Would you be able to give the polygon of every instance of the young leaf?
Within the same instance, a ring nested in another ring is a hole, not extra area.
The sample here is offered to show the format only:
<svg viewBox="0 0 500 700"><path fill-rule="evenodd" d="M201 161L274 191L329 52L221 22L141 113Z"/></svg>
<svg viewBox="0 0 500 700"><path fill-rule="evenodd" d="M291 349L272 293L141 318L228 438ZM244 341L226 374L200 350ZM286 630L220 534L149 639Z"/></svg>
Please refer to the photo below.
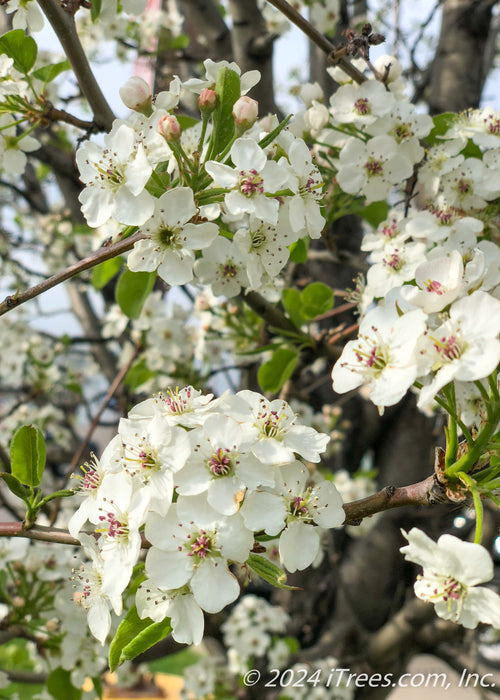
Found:
<svg viewBox="0 0 500 700"><path fill-rule="evenodd" d="M50 64L42 67L32 72L32 76L39 80L43 81L45 83L51 82L59 75L63 72L71 68L69 61L65 60L54 64Z"/></svg>
<svg viewBox="0 0 500 700"><path fill-rule="evenodd" d="M14 68L24 74L28 74L35 62L37 55L37 45L33 38L25 35L23 29L18 29L8 32L0 37L0 53L5 54L14 60Z"/></svg>
<svg viewBox="0 0 500 700"><path fill-rule="evenodd" d="M248 566L263 579L275 587L287 590L302 590L298 587L289 586L285 584L286 578L285 572L267 559L259 555L251 553L247 561Z"/></svg>
<svg viewBox="0 0 500 700"><path fill-rule="evenodd" d="M300 239L289 246L290 256L290 261L297 263L303 263L307 262L308 250L308 240L304 239Z"/></svg>
<svg viewBox="0 0 500 700"><path fill-rule="evenodd" d="M136 319L140 316L142 308L154 285L156 277L156 272L132 272L127 268L121 274L116 287L116 300L121 309L129 318Z"/></svg>
<svg viewBox="0 0 500 700"><path fill-rule="evenodd" d="M73 686L71 682L71 672L60 667L50 673L46 683L48 692L57 700L81 700L82 696L82 690Z"/></svg>
<svg viewBox="0 0 500 700"><path fill-rule="evenodd" d="M45 465L46 451L44 438L40 430L33 425L20 427L13 436L10 446L11 470L13 476L23 484L34 487L39 486Z"/></svg>
<svg viewBox="0 0 500 700"><path fill-rule="evenodd" d="M224 66L218 73L215 91L217 95L217 106L213 116L214 122L215 142L213 151L214 155L221 153L233 137L234 131L234 120L232 113L234 104L239 98L241 94L240 79L236 72Z"/></svg>
<svg viewBox="0 0 500 700"><path fill-rule="evenodd" d="M168 618L159 623L155 623L149 618L139 619L135 605L128 611L126 616L121 622L118 628L115 636L110 645L109 658L109 664L111 672L124 661L133 658L143 652L168 635L171 630L170 621Z"/></svg>
<svg viewBox="0 0 500 700"><path fill-rule="evenodd" d="M98 19L101 12L102 0L92 0L90 12L90 14L92 22L94 22Z"/></svg>
<svg viewBox="0 0 500 700"><path fill-rule="evenodd" d="M22 485L18 479L11 474L6 472L2 472L4 473L0 473L0 477L4 480L9 490L15 495L21 499L26 501L30 495L30 491L27 487Z"/></svg>
<svg viewBox="0 0 500 700"><path fill-rule="evenodd" d="M122 258L118 256L119 257L112 258L101 263L92 268L91 275L91 283L95 290L100 290L117 274L121 267L122 263Z"/></svg>
<svg viewBox="0 0 500 700"><path fill-rule="evenodd" d="M334 298L333 292L330 287L325 284L318 282L313 282L305 287L301 294L302 307L301 312L306 320L311 320L333 308Z"/></svg>
<svg viewBox="0 0 500 700"><path fill-rule="evenodd" d="M262 390L274 393L278 392L293 373L299 359L299 355L296 351L284 348L280 348L273 353L272 359L261 365L258 371L258 380Z"/></svg>
<svg viewBox="0 0 500 700"><path fill-rule="evenodd" d="M282 302L284 307L295 326L299 329L306 322L301 313L302 301L300 292L294 288L288 288L283 290L282 295Z"/></svg>

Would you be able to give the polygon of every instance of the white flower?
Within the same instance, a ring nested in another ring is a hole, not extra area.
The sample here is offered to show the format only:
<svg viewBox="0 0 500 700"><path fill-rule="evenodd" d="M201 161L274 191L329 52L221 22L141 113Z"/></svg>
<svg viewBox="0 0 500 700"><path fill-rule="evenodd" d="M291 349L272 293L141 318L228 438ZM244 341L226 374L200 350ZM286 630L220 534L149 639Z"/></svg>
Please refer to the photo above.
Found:
<svg viewBox="0 0 500 700"><path fill-rule="evenodd" d="M116 614L120 615L122 611L122 603L121 596L116 593L107 594L103 592L102 587L104 567L104 563L97 546L95 539L91 536L82 534L80 540L85 553L91 560L91 564L86 564L74 572L74 579L77 583L76 587L81 589L75 594L75 601L87 611L87 620L91 633L104 645L111 623L109 608L112 607Z"/></svg>
<svg viewBox="0 0 500 700"><path fill-rule="evenodd" d="M416 353L417 342L425 330L425 314L420 310L411 311L398 318L397 310L379 306L366 314L360 326L358 339L347 343L340 358L332 369L333 390L342 393L347 392L364 384L368 385L371 400L378 406L388 406L397 403L416 379L418 372L418 359Z"/></svg>
<svg viewBox="0 0 500 700"><path fill-rule="evenodd" d="M187 465L177 474L175 479L177 492L182 495L193 495L207 492L208 503L217 511L225 515L231 515L237 512L246 489L255 489L259 486L274 486L274 472L249 453L253 440L232 418L219 415L213 415L208 418L203 427L189 434L193 448L193 453Z"/></svg>
<svg viewBox="0 0 500 700"><path fill-rule="evenodd" d="M463 541L448 534L441 535L436 544L418 528L412 528L409 533L402 531L409 543L400 549L407 560L417 563L423 567L423 575L419 577L415 584L415 594L423 600L433 602L438 616L460 624L469 629L474 629L480 621L500 629L500 598L493 590L476 585L490 580L493 576L493 563L487 550L481 545Z"/></svg>
<svg viewBox="0 0 500 700"><path fill-rule="evenodd" d="M330 436L319 433L311 427L296 424L296 416L290 406L284 401L278 399L270 401L254 391L244 390L227 399L228 414L243 424L245 428L252 429L255 435L256 441L252 447L252 451L263 464L285 464L295 461L295 452L310 462L320 462L320 453L325 452Z"/></svg>
<svg viewBox="0 0 500 700"><path fill-rule="evenodd" d="M267 272L271 278L276 277L286 264L289 258L288 246L297 240L297 235L292 232L287 224L281 223L281 216L277 226L273 226L251 216L249 228L241 228L236 231L233 239L234 243L246 261L246 271L250 289L260 289L263 275Z"/></svg>
<svg viewBox="0 0 500 700"><path fill-rule="evenodd" d="M255 531L263 530L271 536L281 533L279 544L280 557L285 567L291 572L305 569L314 561L320 546L320 529L340 526L345 521L345 514L342 507L342 499L334 484L326 479L317 483L312 487L305 487L310 473L301 462L295 462L280 468L281 478L278 488L279 494L258 491L245 498L241 510L246 526Z"/></svg>
<svg viewBox="0 0 500 700"><path fill-rule="evenodd" d="M385 297L390 290L401 285L405 282L413 279L417 266L425 260L426 245L422 242L410 243L395 242L390 241L383 249L372 254L373 265L369 269L367 275L367 284L374 297Z"/></svg>
<svg viewBox="0 0 500 700"><path fill-rule="evenodd" d="M146 574L158 587L169 590L179 588L189 583L190 588L198 605L207 612L218 612L237 598L240 592L240 585L228 568L228 560L244 563L253 544L253 534L245 528L241 515L237 514L227 517L222 516L210 507L203 496L180 496L177 503L173 504L165 517L152 513L148 517L146 525L146 537L153 545L146 556Z"/></svg>
<svg viewBox="0 0 500 700"><path fill-rule="evenodd" d="M157 623L169 616L172 629L172 636L178 643L187 644L200 644L203 638L204 624L204 617L201 609L190 592L184 589L166 590L159 588L151 581L146 580L139 587L136 594L136 603L138 614L141 619L148 617Z"/></svg>
<svg viewBox="0 0 500 700"><path fill-rule="evenodd" d="M193 276L194 251L208 247L218 235L218 226L213 223L194 224L189 222L197 213L192 190L186 186L167 191L156 201L154 213L150 220L138 230L148 237L135 243L134 248L128 256L127 265L133 271L157 271L160 277L171 285L182 285L192 280Z"/></svg>
<svg viewBox="0 0 500 700"><path fill-rule="evenodd" d="M150 495L150 509L165 515L172 501L174 482L174 474L182 468L191 453L189 441L187 434L182 428L170 424L167 418L158 414L154 416L149 424L143 425L134 420L121 418L119 426L119 434L123 442L124 468L129 474L136 477Z"/></svg>
<svg viewBox="0 0 500 700"><path fill-rule="evenodd" d="M294 194L289 201L289 219L292 230L297 233L304 231L312 238L319 238L326 222L320 211L320 203L324 183L317 167L312 164L312 158L308 147L302 139L296 139L292 144L288 152L288 157L290 165L290 176L287 183ZM286 163L286 159L282 158L279 163L282 167Z"/></svg>
<svg viewBox="0 0 500 700"><path fill-rule="evenodd" d="M79 196L82 207L82 211L91 227L102 226L112 215L117 221L127 225L141 225L152 215L154 208L154 198L144 189L153 169L148 162L143 146L137 142L134 130L124 123L119 128L104 137L105 149L88 140L76 153L76 161L85 187Z"/></svg>
<svg viewBox="0 0 500 700"><path fill-rule="evenodd" d="M339 154L337 180L340 187L347 193L364 195L367 202L382 200L388 195L392 185L401 183L413 173L413 165L401 152L399 146L393 138L384 134L371 139L366 143L357 138L349 138Z"/></svg>
<svg viewBox="0 0 500 700"><path fill-rule="evenodd" d="M235 72L240 76L241 84L241 93L245 94L260 81L260 72L256 70L249 71L241 75L241 70L237 64L233 62L228 62L224 60L215 63L212 59L207 59L203 62L206 72L206 79L201 79L193 78L184 82L183 86L196 93L199 94L206 88L214 88L216 83L219 70L225 67Z"/></svg>
<svg viewBox="0 0 500 700"><path fill-rule="evenodd" d="M438 328L429 332L422 350L429 365L436 373L431 382L422 388L418 402L419 407L429 407L434 397L443 387L454 379L465 381L472 381L485 378L496 368L500 360L500 343L498 337L500 330L500 302L489 294L479 290L455 302L450 308L449 319Z"/></svg>
<svg viewBox="0 0 500 700"><path fill-rule="evenodd" d="M337 123L352 123L359 128L373 123L377 118L388 114L394 103L394 97L392 93L387 91L385 87L381 82L374 80L368 80L360 85L343 85L330 97L331 111Z"/></svg>
<svg viewBox="0 0 500 700"><path fill-rule="evenodd" d="M486 206L486 202L497 197L500 192L500 174L496 171L489 168L480 160L476 158L468 158L458 167L444 175L441 179L441 189L448 205L466 210L475 209L481 209Z"/></svg>
<svg viewBox="0 0 500 700"><path fill-rule="evenodd" d="M266 196L266 193L272 193L278 190L283 185L286 175L276 162L267 160L267 155L252 138L244 137L238 139L233 143L230 153L234 168L216 161L209 161L205 164L205 168L216 184L231 190L225 197L225 204L229 213L234 216L240 216L246 213L253 214L259 218L271 224L276 224L278 219L279 201L275 198Z"/></svg>
<svg viewBox="0 0 500 700"><path fill-rule="evenodd" d="M459 296L463 283L463 264L462 257L458 251L454 250L447 256L434 257L420 264L415 271L415 280L418 286L406 285L401 289L401 296L408 302L415 306L421 307L427 314L440 311L455 300Z"/></svg>
<svg viewBox="0 0 500 700"><path fill-rule="evenodd" d="M180 389L168 390L164 393L160 393L155 397L144 401L138 404L129 412L128 417L136 421L150 421L156 413L166 417L171 425L181 425L187 428L191 428L201 426L223 398L214 399L212 394L203 395L201 391L194 389L191 385Z"/></svg>
<svg viewBox="0 0 500 700"><path fill-rule="evenodd" d="M194 271L196 275L202 283L211 285L213 294L217 296L222 295L229 297L239 294L241 288L250 286L247 274L247 266L251 266L249 251L245 252L239 236L237 243L220 236L204 253L202 257L195 262Z"/></svg>

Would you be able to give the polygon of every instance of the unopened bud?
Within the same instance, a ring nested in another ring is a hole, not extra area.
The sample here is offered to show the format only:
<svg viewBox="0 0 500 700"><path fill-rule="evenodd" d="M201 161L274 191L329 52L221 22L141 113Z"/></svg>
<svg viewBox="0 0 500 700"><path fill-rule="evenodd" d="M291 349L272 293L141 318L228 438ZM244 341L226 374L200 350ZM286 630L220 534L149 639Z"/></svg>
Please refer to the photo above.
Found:
<svg viewBox="0 0 500 700"><path fill-rule="evenodd" d="M24 606L26 601L23 597L19 596L15 596L12 600L12 605L17 608L20 608Z"/></svg>
<svg viewBox="0 0 500 700"><path fill-rule="evenodd" d="M179 122L175 116L168 114L160 118L159 123L159 133L164 137L167 142L175 141L180 138L182 132L182 128Z"/></svg>
<svg viewBox="0 0 500 700"><path fill-rule="evenodd" d="M216 107L217 101L217 95L215 91L206 87L201 93L198 98L198 106L201 112L209 114L213 112Z"/></svg>
<svg viewBox="0 0 500 700"><path fill-rule="evenodd" d="M125 106L132 110L148 115L150 115L152 110L152 96L150 88L146 81L136 75L127 80L125 84L119 89L120 96Z"/></svg>
<svg viewBox="0 0 500 700"><path fill-rule="evenodd" d="M244 130L249 129L256 122L258 115L258 102L246 96L241 96L234 104L232 114L235 121L235 124Z"/></svg>

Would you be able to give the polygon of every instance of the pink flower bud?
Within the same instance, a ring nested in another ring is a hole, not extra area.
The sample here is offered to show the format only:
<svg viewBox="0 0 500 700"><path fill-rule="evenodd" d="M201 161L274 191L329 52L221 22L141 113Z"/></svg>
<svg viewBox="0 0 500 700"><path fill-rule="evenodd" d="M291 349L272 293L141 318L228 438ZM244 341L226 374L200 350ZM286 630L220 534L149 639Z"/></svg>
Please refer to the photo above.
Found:
<svg viewBox="0 0 500 700"><path fill-rule="evenodd" d="M159 130L160 134L164 137L167 142L178 140L181 136L182 128L179 122L175 116L168 114L160 118L159 123Z"/></svg>
<svg viewBox="0 0 500 700"><path fill-rule="evenodd" d="M136 75L127 80L125 84L119 89L120 96L125 106L132 110L144 113L151 113L152 97L150 88L146 81Z"/></svg>
<svg viewBox="0 0 500 700"><path fill-rule="evenodd" d="M217 102L217 95L215 91L206 87L201 93L198 98L198 106L201 112L209 113L213 112L216 106Z"/></svg>
<svg viewBox="0 0 500 700"><path fill-rule="evenodd" d="M232 113L235 121L235 124L246 129L250 128L255 122L258 116L258 102L246 96L242 96L234 104Z"/></svg>

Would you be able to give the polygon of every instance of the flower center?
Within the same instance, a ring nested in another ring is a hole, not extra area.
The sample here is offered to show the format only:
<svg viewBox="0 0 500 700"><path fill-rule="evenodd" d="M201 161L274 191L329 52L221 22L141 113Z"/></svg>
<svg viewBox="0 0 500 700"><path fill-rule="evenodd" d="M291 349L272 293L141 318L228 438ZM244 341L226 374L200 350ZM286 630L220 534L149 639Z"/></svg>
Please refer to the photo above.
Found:
<svg viewBox="0 0 500 700"><path fill-rule="evenodd" d="M450 361L460 358L465 348L461 347L457 337L453 334L448 337L444 336L439 339L431 338L434 342L434 348L445 360Z"/></svg>
<svg viewBox="0 0 500 700"><path fill-rule="evenodd" d="M231 279L237 276L237 268L233 262L228 261L227 263L222 266L221 271L223 277Z"/></svg>
<svg viewBox="0 0 500 700"><path fill-rule="evenodd" d="M383 174L383 166L382 162L372 157L366 162L364 166L367 173L369 177L376 176Z"/></svg>
<svg viewBox="0 0 500 700"><path fill-rule="evenodd" d="M283 412L280 416L278 411L265 411L259 414L257 422L255 423L256 427L260 430L261 436L273 438L278 440L282 439L285 432L286 432L287 417Z"/></svg>
<svg viewBox="0 0 500 700"><path fill-rule="evenodd" d="M214 476L219 477L227 476L232 470L232 462L229 449L225 448L218 448L209 459L207 463L209 470Z"/></svg>
<svg viewBox="0 0 500 700"><path fill-rule="evenodd" d="M404 260L399 254L396 249L390 256L383 259L383 264L389 267L395 271L400 271L404 266Z"/></svg>
<svg viewBox="0 0 500 700"><path fill-rule="evenodd" d="M443 295L445 292L445 288L441 283L436 280L432 280L429 278L424 282L424 286L427 291L436 293L438 295Z"/></svg>
<svg viewBox="0 0 500 700"><path fill-rule="evenodd" d="M104 532L109 538L116 539L127 539L129 532L127 524L120 521L113 512L108 512L107 514L99 516L99 520L103 523L104 527L102 530L97 530Z"/></svg>
<svg viewBox="0 0 500 700"><path fill-rule="evenodd" d="M101 484L103 478L98 469L97 460L93 456L94 464L85 463L79 467L83 472L83 476L76 476L80 481L80 487L79 491L82 495L93 494L97 491Z"/></svg>
<svg viewBox="0 0 500 700"><path fill-rule="evenodd" d="M427 590L420 590L419 597L424 600L433 601L440 599L448 603L448 610L451 611L454 603L458 603L459 606L456 612L457 619L460 613L461 604L467 592L467 586L450 576L446 576L442 574L436 574L432 573L427 576L424 570L424 575L416 577L424 582Z"/></svg>
<svg viewBox="0 0 500 700"><path fill-rule="evenodd" d="M182 397L177 386L175 392L170 389L167 390L167 394L160 397L166 406L169 412L176 415L180 415L191 409L191 392L189 388L183 389L182 392Z"/></svg>
<svg viewBox="0 0 500 700"><path fill-rule="evenodd" d="M199 562L204 560L209 556L217 555L217 552L215 548L215 533L207 533L207 531L200 529L199 531L188 535L187 540L184 544L184 549L187 550L187 556L195 558ZM181 546L178 550L182 550Z"/></svg>
<svg viewBox="0 0 500 700"><path fill-rule="evenodd" d="M242 194L249 197L255 194L263 194L264 192L263 179L255 169L252 169L247 172L240 170L240 190Z"/></svg>
<svg viewBox="0 0 500 700"><path fill-rule="evenodd" d="M363 115L370 114L371 110L369 104L369 100L366 98L360 98L354 102L354 111L358 113L359 115Z"/></svg>

